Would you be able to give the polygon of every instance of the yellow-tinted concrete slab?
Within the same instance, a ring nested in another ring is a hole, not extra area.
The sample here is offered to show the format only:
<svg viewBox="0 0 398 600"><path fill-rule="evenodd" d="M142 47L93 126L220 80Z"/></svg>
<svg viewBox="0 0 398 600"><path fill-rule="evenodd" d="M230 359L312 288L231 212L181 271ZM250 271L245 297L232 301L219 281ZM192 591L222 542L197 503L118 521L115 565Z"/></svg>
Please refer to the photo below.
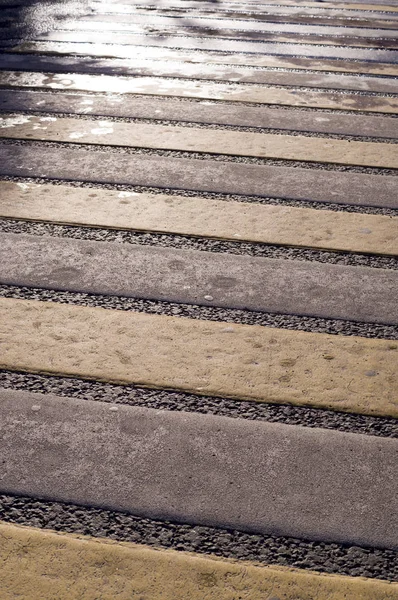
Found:
<svg viewBox="0 0 398 600"><path fill-rule="evenodd" d="M77 376L85 378L143 385L148 387L178 389L204 394L265 402L289 403L367 414L398 416L398 376L397 369L398 343L394 341L330 335L209 321L205 321L42 302L1 298L0 302L2 351L0 357L0 368Z"/></svg>
<svg viewBox="0 0 398 600"><path fill-rule="evenodd" d="M320 574L302 570L263 566L252 563L227 560L190 553L156 549L132 543L121 543L0 523L1 600L51 600L116 600L146 599L151 600L235 600L239 598L250 600L346 600L395 600L398 594L398 585L384 581Z"/></svg>
<svg viewBox="0 0 398 600"><path fill-rule="evenodd" d="M398 98L383 96L369 96L350 93L345 93L298 91L256 85L208 83L204 83L193 80L171 80L154 77L145 77L123 78L115 76L71 74L66 75L29 72L8 71L0 73L0 85L8 87L29 87L43 89L56 89L101 92L126 93L178 97L185 97L232 101L237 102L253 102L263 104L294 106L305 106L320 108L398 114Z"/></svg>
<svg viewBox="0 0 398 600"><path fill-rule="evenodd" d="M307 69L314 71L324 71L387 75L398 76L398 65L383 63L337 60L321 60L314 58L296 58L258 54L225 54L206 52L192 52L179 49L134 46L111 44L68 42L26 42L12 48L12 52L50 54L86 55L107 58L135 58L171 60L196 64L214 64L265 67L292 68L300 70Z"/></svg>
<svg viewBox="0 0 398 600"><path fill-rule="evenodd" d="M20 115L0 118L0 137L11 138L99 144L220 154L269 158L391 168L398 168L398 150L396 145L388 143L362 142L323 138L233 131L156 125L143 123L124 123L102 120L98 121L69 118L30 116Z"/></svg>
<svg viewBox="0 0 398 600"><path fill-rule="evenodd" d="M145 230L208 237L286 245L391 255L398 254L398 219L386 216L318 210L286 206L236 202L226 202L197 197L172 196L163 194L155 195L144 193L111 191L98 188L78 188L47 184L16 183L0 180L0 216L5 217L124 229Z"/></svg>

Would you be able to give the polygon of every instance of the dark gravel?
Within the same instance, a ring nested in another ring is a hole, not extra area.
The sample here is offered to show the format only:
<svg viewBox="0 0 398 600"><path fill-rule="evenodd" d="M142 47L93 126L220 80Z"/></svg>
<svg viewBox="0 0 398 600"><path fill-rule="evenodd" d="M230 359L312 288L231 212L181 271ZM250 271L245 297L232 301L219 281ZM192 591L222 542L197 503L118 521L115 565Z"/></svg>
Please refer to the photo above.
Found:
<svg viewBox="0 0 398 600"><path fill-rule="evenodd" d="M123 404L163 410L191 412L288 424L314 428L334 429L345 432L392 438L398 438L398 419L358 415L315 408L260 403L251 401L241 401L167 390L153 390L132 385L120 385L58 376L42 375L0 370L0 388L70 397L86 400Z"/></svg>
<svg viewBox="0 0 398 600"><path fill-rule="evenodd" d="M237 309L230 309L175 303L153 300L127 298L123 297L72 292L61 292L52 290L4 285L0 285L0 297L15 298L19 299L56 302L81 306L98 307L116 310L133 311L187 318L272 327L285 329L324 333L335 335L356 336L381 339L398 340L398 326L356 322L313 317L266 313Z"/></svg>
<svg viewBox="0 0 398 600"><path fill-rule="evenodd" d="M279 565L343 575L364 577L394 581L398 581L398 552L369 548L364 548L319 542L312 542L291 538L248 534L240 531L156 521L104 509L96 509L81 506L8 495L0 495L0 519L6 522L46 529L98 537L106 537L114 540L139 543L162 548L171 548L175 550L210 554L226 558L253 560L261 563Z"/></svg>
<svg viewBox="0 0 398 600"><path fill-rule="evenodd" d="M60 225L44 222L37 222L0 218L0 228L1 232L88 240L95 241L144 245L231 254L292 260L313 261L323 263L358 266L363 266L393 270L398 270L398 257L344 252L338 252L264 244L240 241L219 240L210 238L115 229L84 227L72 225Z"/></svg>

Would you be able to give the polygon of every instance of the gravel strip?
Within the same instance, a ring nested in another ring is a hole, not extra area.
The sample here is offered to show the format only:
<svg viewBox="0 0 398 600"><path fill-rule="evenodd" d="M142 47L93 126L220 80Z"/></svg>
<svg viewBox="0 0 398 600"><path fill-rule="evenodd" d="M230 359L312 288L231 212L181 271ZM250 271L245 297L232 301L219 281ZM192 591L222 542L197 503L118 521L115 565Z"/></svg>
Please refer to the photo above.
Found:
<svg viewBox="0 0 398 600"><path fill-rule="evenodd" d="M326 171L345 172L378 175L389 175L398 176L398 169L341 165L329 163L320 163L309 161L302 161L279 159L273 159L228 155L215 154L202 152L153 149L135 147L113 146L98 144L88 144L72 142L62 142L14 139L5 137L0 139L0 146L26 146L40 151L41 148L52 148L56 149L60 148L69 149L75 147L81 150L87 150L92 153L97 152L106 152L121 155L138 155L157 156L169 158L183 158L203 160L210 160L216 162L275 166L295 168L302 168L321 171Z"/></svg>
<svg viewBox="0 0 398 600"><path fill-rule="evenodd" d="M398 257L379 256L347 252L336 252L302 248L238 241L219 240L210 238L187 236L175 234L168 234L115 229L84 227L72 225L60 225L51 223L27 221L14 219L0 218L0 232L7 233L26 234L42 236L47 235L56 237L118 243L123 243L205 251L230 254L272 258L281 258L290 260L313 261L323 263L336 264L398 270Z"/></svg>
<svg viewBox="0 0 398 600"><path fill-rule="evenodd" d="M0 285L0 297L42 301L93 307L99 307L114 310L132 311L177 317L184 317L193 319L262 326L311 332L325 333L333 335L356 336L378 339L398 340L398 326L356 322L303 316L267 313L238 309L228 309L162 301L126 298L118 296L99 295L77 292L60 292L52 290L5 285Z"/></svg>
<svg viewBox="0 0 398 600"><path fill-rule="evenodd" d="M280 205L305 208L311 208L317 210L324 210L340 212L355 212L365 214L376 214L394 217L398 216L398 211L394 209L327 203L299 200L283 199L245 195L216 193L212 192L181 190L170 188L158 188L146 186L138 186L123 184L72 181L59 179L51 179L50 183L54 185L62 185L92 189L104 189L131 192L157 194L165 194L188 197L196 197L220 200L225 201L248 202L262 204ZM14 182L25 183L48 184L49 180L44 178L36 177L26 177L6 175L2 175L0 180Z"/></svg>
<svg viewBox="0 0 398 600"><path fill-rule="evenodd" d="M86 400L123 404L163 410L192 412L252 420L266 421L315 428L333 429L345 432L392 438L398 438L398 421L392 418L375 417L338 412L315 408L300 407L291 405L279 405L204 396L183 392L164 390L153 390L132 385L121 385L57 376L42 375L0 370L0 388L70 397Z"/></svg>
<svg viewBox="0 0 398 600"><path fill-rule="evenodd" d="M398 552L328 543L303 541L298 539L272 536L254 535L232 530L209 527L185 525L140 518L119 512L9 495L0 495L0 518L6 522L46 529L98 537L107 537L118 541L133 542L158 547L218 556L228 558L258 561L262 563L314 570L319 572L353 576L359 576L394 581L398 581Z"/></svg>

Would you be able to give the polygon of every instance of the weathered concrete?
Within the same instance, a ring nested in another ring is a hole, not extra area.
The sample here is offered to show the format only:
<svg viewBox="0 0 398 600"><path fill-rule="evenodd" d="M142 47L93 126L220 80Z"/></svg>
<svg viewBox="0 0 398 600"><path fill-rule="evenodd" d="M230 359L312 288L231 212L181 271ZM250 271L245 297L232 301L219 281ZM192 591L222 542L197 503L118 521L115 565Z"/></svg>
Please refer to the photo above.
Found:
<svg viewBox="0 0 398 600"><path fill-rule="evenodd" d="M241 105L224 105L209 100L195 103L149 97L134 97L127 95L102 96L62 92L55 94L33 91L2 90L0 96L0 110L16 112L31 110L54 113L67 113L152 119L199 123L245 126L257 128L273 128L288 131L314 132L385 138L398 138L398 119L382 115L339 114L326 112L316 115L311 112L265 107L246 106L243 112Z"/></svg>
<svg viewBox="0 0 398 600"><path fill-rule="evenodd" d="M143 598L149 593L151 600L202 600L205 592L207 600L232 600L236 593L250 594L251 600L262 600L277 589L285 600L296 600L303 589L315 600L345 600L347 592L359 600L393 600L398 590L396 584L375 580L311 573L306 571L254 565L247 562L239 563L208 556L152 548L130 543L118 543L108 540L61 534L55 532L0 523L0 560L2 564L2 587L4 598L23 597L33 600L55 597L59 600L77 600L83 596L85 600L110 599L129 600L138 594Z"/></svg>
<svg viewBox="0 0 398 600"><path fill-rule="evenodd" d="M390 113L398 113L398 97L362 95L324 91L297 91L288 89L239 84L217 82L211 83L185 79L170 79L151 77L141 77L125 78L107 75L79 74L48 74L36 72L9 71L0 73L0 84L8 87L89 91L98 92L110 92L124 94L136 94L207 99L212 100L223 100L235 102L253 102L263 104L276 104L293 107L297 106L355 111Z"/></svg>
<svg viewBox="0 0 398 600"><path fill-rule="evenodd" d="M225 2L218 2L215 9L220 9L252 11L261 14L271 15L276 14L284 14L288 16L302 15L307 17L320 16L339 18L342 17L366 17L371 19L374 13L378 11L384 11L377 14L375 14L375 18L387 19L392 19L397 16L392 13L397 12L397 6L387 2L359 3L341 3L340 5L333 2L313 2L296 0L292 1L283 0L279 0L276 6L269 2L265 3L261 3L257 0L253 2L249 2L248 0L236 2L232 1ZM122 4L130 9L131 4L137 11L142 6L153 6L153 0L124 0L111 5L107 2L104 2L104 6L111 6L113 12L117 11L118 7ZM158 8L178 7L191 8L197 8L198 3L196 2L181 0L173 0L173 2L163 0L159 0L157 4ZM214 8L214 3L210 1L201 2L201 7ZM370 13L363 12L364 10Z"/></svg>
<svg viewBox="0 0 398 600"><path fill-rule="evenodd" d="M379 254L398 255L397 220L388 216L297 208L289 206L234 202L227 202L205 198L117 191L98 188L78 188L62 185L19 183L0 181L0 216L23 219L124 229L142 230L265 243Z"/></svg>
<svg viewBox="0 0 398 600"><path fill-rule="evenodd" d="M9 49L14 52L29 53L39 52L43 54L67 54L73 56L74 54L114 58L129 58L173 60L190 64L203 64L229 65L280 68L303 70L368 74L398 76L398 66L391 63L384 63L355 61L355 62L336 59L331 60L300 57L287 57L263 54L245 54L239 53L227 54L212 52L186 50L175 48L161 48L149 46L131 46L119 44L114 44L83 42L34 41L22 43Z"/></svg>
<svg viewBox="0 0 398 600"><path fill-rule="evenodd" d="M390 548L398 548L398 515L396 501L398 490L398 441L339 432L189 413L164 411L59 397L5 390L0 392L2 416L0 427L3 439L1 452L2 476L0 486L2 492L128 511L139 516L309 539Z"/></svg>
<svg viewBox="0 0 398 600"><path fill-rule="evenodd" d="M312 137L250 132L189 128L176 125L163 125L143 123L123 123L111 121L86 120L63 117L59 118L28 115L0 117L0 137L7 138L94 144L182 151L303 161L377 167L398 169L398 152L395 145L388 143L365 142Z"/></svg>
<svg viewBox="0 0 398 600"><path fill-rule="evenodd" d="M295 33L300 36L312 34L322 36L332 36L376 38L395 38L396 34L392 31L386 30L380 30L369 28L325 26L318 26L310 24L303 24L259 22L242 19L237 14L235 19L223 18L216 18L198 13L185 13L185 17L181 15L170 16L157 13L147 14L135 11L118 14L117 5L110 5L111 12L106 17L102 16L104 12L96 10L95 14L86 16L80 19L79 22L101 22L105 20L109 23L144 24L167 26L195 27L199 28L210 27L220 29L236 29L242 31L266 32L279 34L284 33Z"/></svg>
<svg viewBox="0 0 398 600"><path fill-rule="evenodd" d="M388 20L375 18L371 14L362 13L353 17L335 16L319 13L309 16L293 14L286 15L267 12L269 4L261 9L261 5L245 4L239 4L211 3L201 2L199 7L198 2L191 3L184 0L182 3L175 1L171 6L159 1L154 14L182 17L191 14L193 7L195 16L199 16L221 19L237 19L261 23L280 23L294 25L304 24L308 26L308 21L315 26L323 25L337 27L373 28L382 30L395 29L397 24L394 15L390 14ZM141 4L132 4L124 2L121 4L115 4L97 3L97 14L107 14L112 13L125 14L147 13L146 7ZM318 8L323 7L323 1L322 5L318 4Z"/></svg>
<svg viewBox="0 0 398 600"><path fill-rule="evenodd" d="M34 176L52 179L60 179L94 182L120 183L178 189L253 195L264 197L286 198L352 205L398 208L397 182L397 177L293 168L216 162L209 160L187 159L176 159L154 156L115 154L103 151L94 153L85 150L58 148L41 148L39 154L36 148L3 145L0 149L0 175Z"/></svg>
<svg viewBox="0 0 398 600"><path fill-rule="evenodd" d="M354 59L381 62L396 62L398 55L398 51L373 48L357 48L331 45L327 46L312 44L274 43L270 42L222 39L223 38L189 37L172 32L161 35L144 35L138 31L134 33L122 32L122 25L118 25L118 32L112 31L116 28L111 23L100 31L98 25L94 23L90 30L89 24L82 23L79 31L78 23L74 23L72 31L55 31L38 35L39 40L102 42L106 31L107 42L121 44L161 46L176 48L184 48L238 52L268 53L281 55L326 58Z"/></svg>
<svg viewBox="0 0 398 600"><path fill-rule="evenodd" d="M82 240L0 233L0 283L11 285L104 294L270 312L344 319L353 321L398 324L398 272L386 270L298 261L248 257L206 252Z"/></svg>
<svg viewBox="0 0 398 600"><path fill-rule="evenodd" d="M172 18L166 26L162 24L152 26L148 21L147 25L130 21L124 14L117 20L99 15L99 20L91 19L67 22L63 26L63 30L82 31L90 31L110 33L119 31L136 35L159 34L163 37L168 35L181 36L198 39L203 38L218 40L249 41L264 43L300 45L303 41L303 36L295 33L282 33L278 34L259 31L242 31L232 28L207 27L198 25L194 26L185 26L182 22ZM305 34L305 44L316 48L313 52L318 55L317 49L321 46L325 47L340 48L346 46L357 51L362 48L373 49L379 52L383 50L390 51L396 51L398 47L398 41L394 39L376 39L372 38L333 36Z"/></svg>
<svg viewBox="0 0 398 600"><path fill-rule="evenodd" d="M0 357L0 368L25 371L68 375L97 380L136 384L154 388L178 389L206 395L254 400L259 402L288 403L366 414L398 417L397 343L387 340L346 337L248 325L234 325L221 322L195 320L54 303L0 298L3 348Z"/></svg>
<svg viewBox="0 0 398 600"><path fill-rule="evenodd" d="M101 74L127 76L154 76L225 82L250 83L299 87L309 87L331 89L356 90L374 92L397 93L397 80L383 77L331 74L314 74L256 70L224 65L199 65L177 62L141 59L108 59L85 57L38 56L18 53L14 54L9 54L0 54L0 68L5 70L40 71L50 73L74 73Z"/></svg>

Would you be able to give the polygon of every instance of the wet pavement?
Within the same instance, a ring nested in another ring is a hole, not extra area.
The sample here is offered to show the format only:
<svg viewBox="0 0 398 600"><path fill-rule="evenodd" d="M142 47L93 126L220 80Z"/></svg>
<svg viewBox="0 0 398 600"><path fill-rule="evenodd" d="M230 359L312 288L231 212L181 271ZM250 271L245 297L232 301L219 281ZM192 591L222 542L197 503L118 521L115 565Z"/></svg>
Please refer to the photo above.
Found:
<svg viewBox="0 0 398 600"><path fill-rule="evenodd" d="M397 244L398 5L395 0L317 2L286 0L265 3L177 0L74 1L70 2L0 0L0 332L0 406L3 413L0 461L0 520L12 552L6 558L8 592L27 600L51 598L46 582L49 573L60 586L57 598L96 598L98 577L122 597L158 597L151 576L167 560L173 598L227 599L238 592L254 600L304 600L311 588L314 600L343 599L347 591L364 600L392 600L398 596L398 518L394 493L398 431L397 324L398 249ZM79 550L76 534L95 536L104 558L94 577L70 579ZM144 554L155 561L133 577L111 567L113 555L105 540L127 541L138 569ZM247 574L258 563L261 585L220 575L232 557ZM44 528L72 535L56 561L42 562L57 538L42 535ZM193 561L188 552L207 557L203 572L181 577L177 561ZM29 536L37 554L27 552L22 566L23 535Z"/></svg>

